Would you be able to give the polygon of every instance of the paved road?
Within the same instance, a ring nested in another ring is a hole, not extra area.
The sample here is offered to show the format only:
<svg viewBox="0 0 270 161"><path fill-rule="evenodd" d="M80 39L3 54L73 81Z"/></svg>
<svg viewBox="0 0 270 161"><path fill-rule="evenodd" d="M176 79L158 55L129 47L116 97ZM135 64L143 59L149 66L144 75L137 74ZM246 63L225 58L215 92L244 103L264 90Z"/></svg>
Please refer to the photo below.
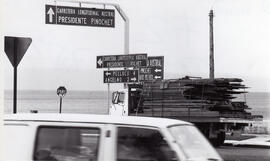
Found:
<svg viewBox="0 0 270 161"><path fill-rule="evenodd" d="M270 149L262 148L240 147L226 146L222 146L216 149L225 161L270 161Z"/></svg>

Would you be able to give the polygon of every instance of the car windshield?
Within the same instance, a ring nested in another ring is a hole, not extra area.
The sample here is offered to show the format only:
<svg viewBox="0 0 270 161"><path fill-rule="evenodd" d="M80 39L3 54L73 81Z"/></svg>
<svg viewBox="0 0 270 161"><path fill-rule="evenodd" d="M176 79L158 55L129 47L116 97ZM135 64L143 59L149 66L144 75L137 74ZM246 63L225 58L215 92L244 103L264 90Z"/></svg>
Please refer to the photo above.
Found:
<svg viewBox="0 0 270 161"><path fill-rule="evenodd" d="M179 146L183 151L189 159L192 158L201 158L201 157L214 160L218 160L221 159L220 157L214 149L206 139L199 131L196 127L189 125L180 125L178 126L173 126L169 127L169 130Z"/></svg>

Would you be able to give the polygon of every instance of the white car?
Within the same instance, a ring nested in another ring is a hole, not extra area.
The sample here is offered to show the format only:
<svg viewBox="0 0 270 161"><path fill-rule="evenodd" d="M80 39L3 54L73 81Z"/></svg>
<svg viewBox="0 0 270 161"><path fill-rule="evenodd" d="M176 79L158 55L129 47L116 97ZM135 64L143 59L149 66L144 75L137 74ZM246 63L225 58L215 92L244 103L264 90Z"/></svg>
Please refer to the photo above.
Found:
<svg viewBox="0 0 270 161"><path fill-rule="evenodd" d="M193 124L186 122L177 120L161 118L139 117L116 117L104 115L74 114L12 114L4 116L4 160L7 161L187 161L196 160L205 161L222 161L220 156Z"/></svg>

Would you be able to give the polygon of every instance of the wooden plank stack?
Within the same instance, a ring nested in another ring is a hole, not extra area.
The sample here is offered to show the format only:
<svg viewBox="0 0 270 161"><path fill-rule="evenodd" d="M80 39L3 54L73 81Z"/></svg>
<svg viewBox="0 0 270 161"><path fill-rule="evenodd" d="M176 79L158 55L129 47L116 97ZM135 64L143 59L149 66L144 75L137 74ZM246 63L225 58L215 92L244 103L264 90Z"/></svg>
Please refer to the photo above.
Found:
<svg viewBox="0 0 270 161"><path fill-rule="evenodd" d="M236 98L235 95L245 93L246 86L242 84L242 80L238 78L217 78L212 80L210 79L192 79L185 77L186 78L179 79L159 80L148 82L143 82L142 94L142 98L140 103L140 107L145 115L160 116L169 116L173 117L182 116L204 116L215 117L220 116L225 112L227 117L235 115L243 117L251 115L244 110L248 108L244 102L240 102L232 103L232 99Z"/></svg>

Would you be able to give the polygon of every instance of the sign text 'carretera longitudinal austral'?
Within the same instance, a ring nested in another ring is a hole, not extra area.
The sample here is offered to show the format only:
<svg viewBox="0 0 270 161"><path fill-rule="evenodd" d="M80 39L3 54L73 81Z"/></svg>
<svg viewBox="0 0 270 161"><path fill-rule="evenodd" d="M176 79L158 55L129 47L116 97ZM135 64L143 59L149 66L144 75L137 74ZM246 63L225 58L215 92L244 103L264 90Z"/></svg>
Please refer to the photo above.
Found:
<svg viewBox="0 0 270 161"><path fill-rule="evenodd" d="M109 71L104 71L104 75L103 80L104 78L104 83L127 83L138 82L138 70L111 70Z"/></svg>
<svg viewBox="0 0 270 161"><path fill-rule="evenodd" d="M71 25L86 26L107 27L115 27L115 11L112 9L105 9L91 8L73 7L67 6L63 6L45 5L45 18L46 24L50 24Z"/></svg>
<svg viewBox="0 0 270 161"><path fill-rule="evenodd" d="M146 67L147 63L147 54L129 54L127 55L113 55L97 56L97 68L113 68L130 67Z"/></svg>

